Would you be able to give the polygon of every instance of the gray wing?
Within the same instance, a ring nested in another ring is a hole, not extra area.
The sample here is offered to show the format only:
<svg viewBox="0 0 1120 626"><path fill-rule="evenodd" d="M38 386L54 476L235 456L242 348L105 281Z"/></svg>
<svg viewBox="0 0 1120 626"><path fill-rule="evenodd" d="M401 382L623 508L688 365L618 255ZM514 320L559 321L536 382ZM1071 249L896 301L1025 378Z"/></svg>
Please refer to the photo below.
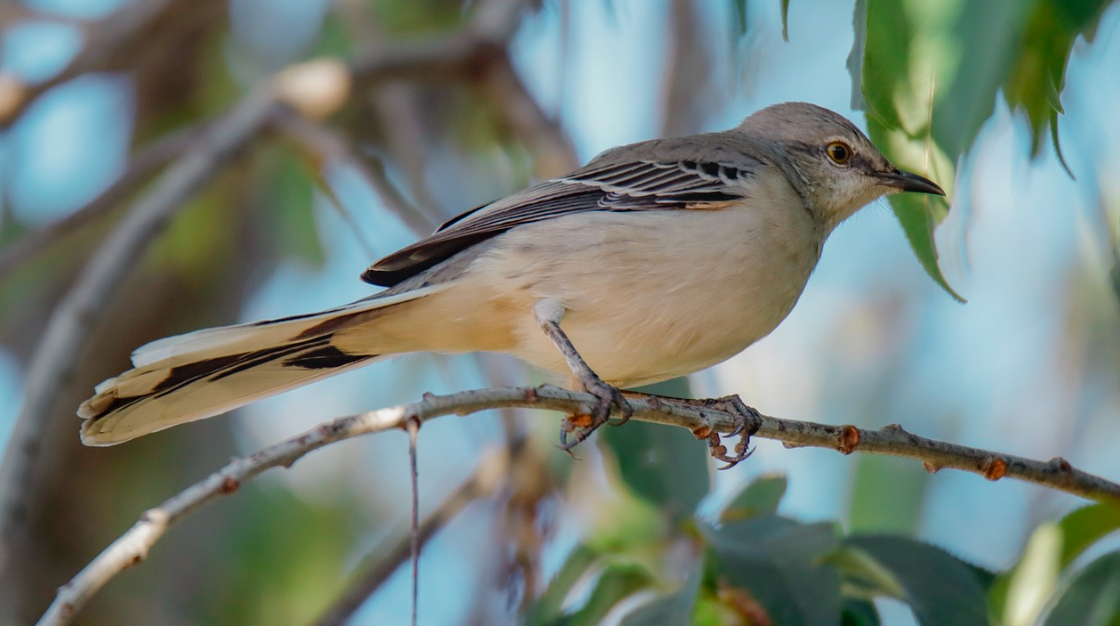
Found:
<svg viewBox="0 0 1120 626"><path fill-rule="evenodd" d="M720 150L709 151L715 158L700 158L695 137L672 140L658 140L608 151L569 175L543 182L503 199L462 214L441 226L433 235L381 259L363 273L362 279L376 285L393 286L426 270L477 244L517 226L581 212L707 209L721 208L744 197L745 187L742 182L756 173L763 161L744 154Z"/></svg>

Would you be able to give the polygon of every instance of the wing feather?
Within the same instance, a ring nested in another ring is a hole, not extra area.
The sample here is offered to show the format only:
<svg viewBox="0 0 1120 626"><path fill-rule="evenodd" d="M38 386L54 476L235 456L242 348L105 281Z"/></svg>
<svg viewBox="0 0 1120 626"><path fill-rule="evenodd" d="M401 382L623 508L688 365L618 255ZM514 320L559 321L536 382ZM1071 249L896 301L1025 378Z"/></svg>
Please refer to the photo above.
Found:
<svg viewBox="0 0 1120 626"><path fill-rule="evenodd" d="M363 280L377 285L390 286L432 267L473 245L521 225L588 211L621 211L711 209L721 208L746 196L743 181L754 173L763 161L744 155L736 155L735 163L684 158L627 158L627 152L611 151L594 160L586 166L566 176L546 181L506 198L473 210L448 222L431 236L386 257L371 266L362 276ZM654 142L672 148L671 142ZM661 150L670 153L682 150Z"/></svg>

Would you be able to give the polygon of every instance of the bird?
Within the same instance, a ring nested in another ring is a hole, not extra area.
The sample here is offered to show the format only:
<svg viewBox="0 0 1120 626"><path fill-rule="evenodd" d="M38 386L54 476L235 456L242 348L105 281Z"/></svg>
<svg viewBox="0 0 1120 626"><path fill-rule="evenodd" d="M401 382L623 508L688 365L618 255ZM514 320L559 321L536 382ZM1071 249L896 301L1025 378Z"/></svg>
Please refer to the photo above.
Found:
<svg viewBox="0 0 1120 626"><path fill-rule="evenodd" d="M839 224L876 198L900 192L946 195L933 180L895 167L852 122L834 111L809 103L787 102L760 109L730 130L646 141L606 150L572 173L545 181L452 218L431 235L373 263L360 278L385 290L330 310L187 333L151 342L132 353L133 368L96 386L95 395L79 405L82 443L93 446L113 445L177 425L215 416L258 400L401 353L508 353L542 370L570 378L571 385L596 397L588 422L565 422L565 432L576 432L574 443L561 436L564 449L582 440L613 414L626 418L630 408L620 390L690 374L729 359L774 330L794 308L818 262L827 237Z"/></svg>

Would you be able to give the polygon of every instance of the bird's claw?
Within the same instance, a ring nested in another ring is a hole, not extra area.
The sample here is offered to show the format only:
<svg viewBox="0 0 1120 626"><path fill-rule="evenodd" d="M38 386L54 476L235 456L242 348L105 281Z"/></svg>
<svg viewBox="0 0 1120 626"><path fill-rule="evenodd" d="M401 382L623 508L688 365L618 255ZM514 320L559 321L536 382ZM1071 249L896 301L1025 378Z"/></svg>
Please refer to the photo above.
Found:
<svg viewBox="0 0 1120 626"><path fill-rule="evenodd" d="M590 377L580 381L585 390L595 396L597 400L590 414L580 416L570 415L565 418L561 430L559 448L571 454L571 449L583 441L598 428L609 421L613 409L617 409L619 421L614 425L620 425L628 421L633 413L633 409L620 390L596 377ZM576 423L576 418L589 418L589 423L585 425ZM568 434L573 435L573 440L568 442Z"/></svg>
<svg viewBox="0 0 1120 626"><path fill-rule="evenodd" d="M727 464L717 469L724 470L729 469L753 455L754 449L749 447L750 439L759 429L761 425L761 414L753 408L746 405L738 396L733 395L721 398L705 400L704 405L708 408L720 410L732 415L735 419L735 429L727 435L731 437L740 436L735 445L733 455L728 454L727 447L721 443L721 435L712 428L706 438L711 456Z"/></svg>

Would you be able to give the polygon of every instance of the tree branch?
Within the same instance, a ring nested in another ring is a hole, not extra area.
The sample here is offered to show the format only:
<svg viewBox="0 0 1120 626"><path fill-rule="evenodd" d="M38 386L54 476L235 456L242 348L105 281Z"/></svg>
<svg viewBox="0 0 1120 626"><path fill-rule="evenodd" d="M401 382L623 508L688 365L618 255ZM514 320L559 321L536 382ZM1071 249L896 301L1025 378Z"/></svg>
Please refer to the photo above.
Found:
<svg viewBox="0 0 1120 626"><path fill-rule="evenodd" d="M18 511L35 482L31 480L41 448L42 433L48 424L60 381L68 381L88 343L93 327L100 318L100 312L155 237L189 196L217 173L220 166L260 128L276 104L268 90L257 90L228 115L210 128L194 150L185 154L165 172L149 192L139 199L129 213L92 256L70 290L52 313L29 368L24 400L0 467L0 546L18 540L22 532ZM6 551L0 547L0 571L6 569Z"/></svg>
<svg viewBox="0 0 1120 626"><path fill-rule="evenodd" d="M360 176L363 180L380 198L384 207L394 214L411 230L419 236L426 236L435 226L425 215L405 202L387 180L378 180L345 137L341 134L291 111L285 111L276 119L279 129L303 150L315 157L319 181L343 215L344 220L356 231L368 253L373 257L371 246L363 238L356 219L335 196L325 175L324 167L331 163L347 167ZM384 188L387 183L391 189Z"/></svg>
<svg viewBox="0 0 1120 626"><path fill-rule="evenodd" d="M0 280L32 257L68 235L110 214L140 184L177 157L193 148L207 127L205 123L168 134L142 147L132 156L125 172L98 195L69 215L38 230L28 233L0 251Z"/></svg>
<svg viewBox="0 0 1120 626"><path fill-rule="evenodd" d="M144 31L163 19L184 19L173 12L178 8L219 14L225 4L212 0L182 2L180 7L175 6L182 0L145 0L141 2L123 3L122 7L101 21L81 24L85 42L78 54L59 72L47 80L30 84L15 76L4 76L6 80L0 81L0 128L5 128L14 123L39 96L52 88L86 73L116 69L124 58L134 58L134 51L139 47L136 42L143 37Z"/></svg>
<svg viewBox="0 0 1120 626"><path fill-rule="evenodd" d="M479 3L468 25L436 42L371 51L348 66L330 59L292 66L258 87L209 127L196 149L180 156L146 195L139 199L115 231L102 244L53 313L28 371L25 399L0 465L0 573L8 571L6 545L19 540L24 529L19 512L33 484L43 436L60 380L66 381L88 342L89 332L99 319L102 302L109 299L145 249L187 199L216 173L227 157L251 142L264 128L273 111L288 105L306 114L329 115L349 97L351 83L387 76L422 72L424 68L462 67L505 45L517 26L522 0L491 0ZM151 6L143 12L120 14L121 35L112 40L126 39L156 13ZM29 99L12 111L0 111L0 126L18 114ZM83 71L85 60L70 66L64 73ZM170 7L172 0L159 0L158 8ZM305 88L310 93L292 92L293 87Z"/></svg>
<svg viewBox="0 0 1120 626"><path fill-rule="evenodd" d="M534 408L587 414L598 401L593 395L547 386L537 387L499 388L468 391L442 396L428 394L419 402L343 417L239 459L142 515L139 521L58 591L57 597L39 621L39 626L57 626L70 623L77 612L111 579L126 568L141 562L170 526L213 501L236 492L240 485L269 469L280 466L287 467L310 452L336 442L366 434L404 428L410 420L425 421L448 414L464 415L502 407ZM922 461L929 469L954 468L979 474L991 480L1012 477L1094 500L1120 502L1120 485L1075 469L1061 458L1045 462L918 437L893 424L878 430L863 430L850 425L836 426L761 416L756 437L781 441L788 447L815 447L832 449L848 454L855 451L912 458ZM643 394L628 395L634 419L687 428L700 439L712 432L729 433L735 429L735 417L725 412Z"/></svg>

